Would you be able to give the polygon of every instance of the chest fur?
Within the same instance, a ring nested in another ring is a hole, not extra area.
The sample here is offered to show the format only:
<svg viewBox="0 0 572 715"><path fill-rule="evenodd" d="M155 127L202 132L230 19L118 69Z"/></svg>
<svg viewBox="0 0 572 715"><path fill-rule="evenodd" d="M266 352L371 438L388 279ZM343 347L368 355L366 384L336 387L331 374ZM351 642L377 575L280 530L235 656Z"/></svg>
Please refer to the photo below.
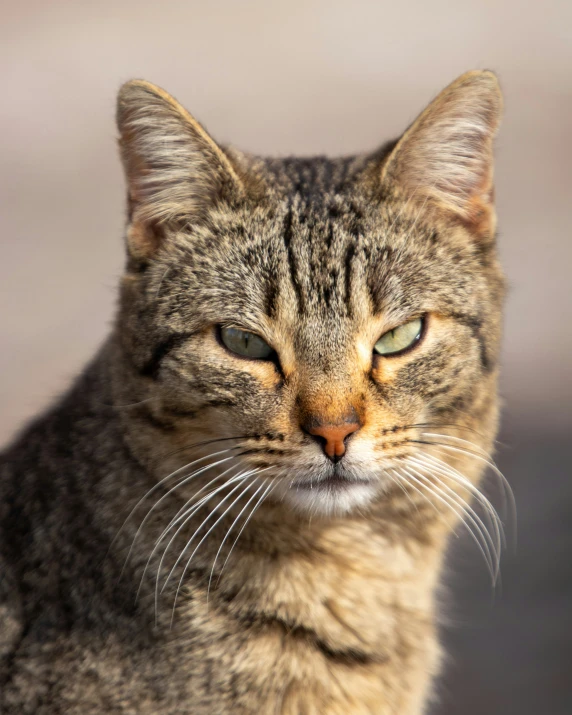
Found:
<svg viewBox="0 0 572 715"><path fill-rule="evenodd" d="M191 587L184 609L185 617L193 629L192 669L205 692L227 693L233 712L342 714L355 713L419 713L429 678L437 669L438 653L433 627L432 596L435 565L430 565L422 550L412 545L392 545L388 539L374 534L356 534L353 528L322 534L312 547L265 554L246 552L234 565L207 606L205 593L199 585Z"/></svg>

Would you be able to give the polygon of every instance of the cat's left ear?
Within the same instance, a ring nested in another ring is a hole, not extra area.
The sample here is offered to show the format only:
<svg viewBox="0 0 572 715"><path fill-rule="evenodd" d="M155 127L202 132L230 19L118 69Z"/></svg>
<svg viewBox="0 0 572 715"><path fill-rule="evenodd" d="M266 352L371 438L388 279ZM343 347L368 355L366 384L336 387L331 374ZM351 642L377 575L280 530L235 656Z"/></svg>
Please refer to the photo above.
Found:
<svg viewBox="0 0 572 715"><path fill-rule="evenodd" d="M245 187L230 159L194 118L171 96L158 87L142 80L134 80L123 85L118 95L117 114L121 153L127 180L130 224L128 231L128 248L132 254L149 257L159 247L164 235L163 227L169 222L178 221L190 222L205 215L221 198L233 200L244 194Z"/></svg>
<svg viewBox="0 0 572 715"><path fill-rule="evenodd" d="M396 188L401 196L431 209L461 220L471 232L485 240L494 236L496 221L494 206L493 163L493 141L499 126L502 109L502 96L496 75L489 71L472 71L463 75L442 91L401 137L383 167L382 184L390 192Z"/></svg>

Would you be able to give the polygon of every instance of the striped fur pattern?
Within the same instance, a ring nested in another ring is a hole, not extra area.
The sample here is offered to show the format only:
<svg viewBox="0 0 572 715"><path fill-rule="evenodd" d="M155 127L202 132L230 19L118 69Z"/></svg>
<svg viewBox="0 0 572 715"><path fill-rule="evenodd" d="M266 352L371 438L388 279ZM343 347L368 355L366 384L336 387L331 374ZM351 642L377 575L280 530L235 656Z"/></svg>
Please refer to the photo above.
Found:
<svg viewBox="0 0 572 715"><path fill-rule="evenodd" d="M502 108L498 83L491 72L469 72L439 95L400 139L371 154L342 158L261 159L218 144L170 95L143 81L123 86L117 103L121 150L128 186L127 262L113 334L70 392L46 415L38 419L3 455L1 479L0 698L2 713L272 714L297 715L420 715L425 710L440 663L435 597L448 536L461 522L468 527L495 578L501 537L498 517L478 487L496 435L498 362L504 282L496 254L492 146ZM377 357L372 348L381 335L414 318L423 318L422 334L416 344L397 356ZM270 360L254 360L231 353L220 339L225 325L256 333L274 349ZM341 425L356 422L340 461L329 460L311 425Z"/></svg>

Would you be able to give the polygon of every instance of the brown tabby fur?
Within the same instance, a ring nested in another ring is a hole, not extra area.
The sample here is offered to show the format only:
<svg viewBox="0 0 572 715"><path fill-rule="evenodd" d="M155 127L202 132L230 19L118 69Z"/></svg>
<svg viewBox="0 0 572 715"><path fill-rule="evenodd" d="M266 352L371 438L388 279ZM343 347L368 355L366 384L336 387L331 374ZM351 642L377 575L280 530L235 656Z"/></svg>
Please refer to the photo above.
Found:
<svg viewBox="0 0 572 715"><path fill-rule="evenodd" d="M403 470L413 456L433 453L477 485L483 468L480 450L490 451L497 426L496 390L503 282L496 255L491 149L501 110L498 83L490 72L469 72L445 90L398 141L373 154L340 159L263 159L218 146L173 98L146 82L128 82L119 94L118 121L129 190L128 257L115 329L102 350L61 403L30 426L4 454L0 485L0 673L2 713L262 714L315 715L417 715L424 711L441 660L435 625L435 594L448 535L460 516L435 496L433 473L416 485ZM165 543L147 561L162 530L197 491L228 468L227 478L247 469L261 468L224 503L224 488L182 529L163 559L160 584L174 566L173 576L155 604L155 579ZM314 420L338 425L350 414L360 420L342 461L334 467L302 426ZM275 361L253 361L229 353L218 340L215 326L234 325L261 335L277 352ZM424 336L414 348L396 357L372 358L373 345L387 330L422 314L426 316ZM338 492L323 487L300 491L292 481L331 474L343 469L347 479L376 478L372 491ZM178 565L175 560L207 514L212 524L239 497L183 568L203 530ZM238 515L258 486L274 485L244 530L226 564L230 548L257 499ZM449 490L469 502L470 488L449 479ZM168 490L201 466L208 468L166 496ZM213 566L218 549L237 515L238 521ZM457 451L461 438L473 442L469 452ZM444 448L429 445L438 433Z"/></svg>

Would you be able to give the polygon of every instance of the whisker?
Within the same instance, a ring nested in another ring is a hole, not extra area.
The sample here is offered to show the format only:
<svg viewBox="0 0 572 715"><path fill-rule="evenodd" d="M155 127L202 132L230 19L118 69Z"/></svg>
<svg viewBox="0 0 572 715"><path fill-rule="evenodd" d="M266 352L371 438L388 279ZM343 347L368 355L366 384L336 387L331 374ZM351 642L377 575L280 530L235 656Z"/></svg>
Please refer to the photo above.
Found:
<svg viewBox="0 0 572 715"><path fill-rule="evenodd" d="M425 432L421 432L422 436L439 439L444 438L454 441L458 443L465 444L474 449L487 458L492 462L493 462L492 456L484 449L478 445L468 440L451 435L446 435L439 433Z"/></svg>
<svg viewBox="0 0 572 715"><path fill-rule="evenodd" d="M203 536L196 546L186 563L180 578L175 595L173 606L171 621L171 628L173 623L177 600L187 571L193 558L197 551L210 534L242 496L242 492L227 508L211 526ZM232 493L242 486L242 482L229 493L211 513L212 516L216 511ZM257 473L257 468L243 475L243 481L251 475ZM194 534L187 544L181 555L181 557L190 544L194 537ZM164 584L161 592L163 592L170 577L170 573ZM195 534L201 529L202 525L195 533Z"/></svg>
<svg viewBox="0 0 572 715"><path fill-rule="evenodd" d="M198 495L217 481L221 479L232 470L239 466L235 464L230 467L212 479L203 487L196 492L179 510L156 540L153 548L147 560L140 580L140 584L136 596L136 601L139 597L140 591L142 587L147 570L154 555L169 531L182 519L188 516L191 518L210 498L227 485L227 482L219 488L213 490L198 502L195 501Z"/></svg>
<svg viewBox="0 0 572 715"><path fill-rule="evenodd" d="M221 473L215 477L193 494L179 509L175 515L174 515L165 530L170 530L171 525L179 521L179 516L193 508L193 503L198 504L195 501L198 496L209 488L214 483L221 480L225 476L232 470L240 466L238 463L232 465ZM238 455L233 455L233 459L236 459Z"/></svg>
<svg viewBox="0 0 572 715"><path fill-rule="evenodd" d="M493 558L486 538L474 520L470 520L474 523L477 530L476 535L464 519L464 515L471 517L467 512L466 508L461 507L461 514L456 508L457 504L446 498L447 495L427 478L421 481L408 470L404 469L407 476L418 484L423 487L460 519L460 523L465 527L475 542L484 559L494 584L496 582L496 578ZM477 533L480 536L482 541L478 538Z"/></svg>
<svg viewBox="0 0 572 715"><path fill-rule="evenodd" d="M256 511L266 498L277 485L279 481L271 481L269 485L260 498L243 524L224 562L214 588L218 588L219 583L226 565L238 541L245 528Z"/></svg>
<svg viewBox="0 0 572 715"><path fill-rule="evenodd" d="M386 475L390 478L391 482L400 488L403 493L410 502L417 512L419 512L419 508L417 504L413 501L411 497L399 479L394 478L394 476L388 472L391 470L386 470Z"/></svg>
<svg viewBox="0 0 572 715"><path fill-rule="evenodd" d="M424 445L446 450L472 457L482 462L490 468L498 478L503 488L503 493L508 503L508 510L506 503L503 505L508 514L507 514L509 522L513 527L513 532L511 535L515 544L516 542L516 505L513 492L508 481L494 462L490 459L470 450L457 446L449 445L442 442L434 442L418 440L416 442ZM448 437L445 435L439 435L442 437Z"/></svg>
<svg viewBox="0 0 572 715"><path fill-rule="evenodd" d="M403 429L435 428L443 428L458 429L470 432L484 439L486 438L482 433L472 427L459 423L452 422L448 423L434 422L426 422L422 423L417 423L403 426ZM448 436L447 434L442 436Z"/></svg>
<svg viewBox="0 0 572 715"><path fill-rule="evenodd" d="M402 474L398 468L394 468L387 471L392 473L400 480L405 483L407 487L411 488L419 494L433 509L439 517L441 521L445 522L444 517L434 503L422 492L416 486L410 482L408 478Z"/></svg>
<svg viewBox="0 0 572 715"><path fill-rule="evenodd" d="M260 491L265 487L264 480L262 483L250 497L233 522L227 531L218 549L214 559L209 578L207 590L207 606L208 608L209 597L212 580L218 558L224 545L230 534L244 512ZM261 478L256 477L252 484L254 485Z"/></svg>
<svg viewBox="0 0 572 715"><path fill-rule="evenodd" d="M166 582L163 587L159 592L159 583L164 561L173 543L182 530L189 522L195 514L217 494L231 485L240 482L238 486L244 481L246 473L242 472L227 480L221 485L202 498L199 502L194 504L178 517L176 521L172 520L170 524L164 531L160 538L162 540L171 529L174 528L177 522L181 520L181 524L172 536L165 548L162 555L157 569L155 591L156 606L158 603L158 598L167 584ZM220 505L224 503L228 497L237 489L235 488L207 516L188 542L185 548L186 549L202 527L208 520ZM184 550L166 579L169 579L184 554Z"/></svg>
<svg viewBox="0 0 572 715"><path fill-rule="evenodd" d="M128 522L139 507L149 496L171 478L175 477L177 473L183 469L188 468L208 457L204 457L199 460L192 462L173 472L158 482L141 497L129 513L113 538L106 552L105 558L108 558L114 545ZM143 525L141 523L132 541L118 578L121 579L124 573L126 567L129 561L137 538ZM169 490L168 495L171 490Z"/></svg>
<svg viewBox="0 0 572 715"><path fill-rule="evenodd" d="M150 397L139 401L131 403L118 404L98 403L102 406L107 408L120 410L121 409L125 409L142 405L152 401L158 399L157 397Z"/></svg>
<svg viewBox="0 0 572 715"><path fill-rule="evenodd" d="M144 500L148 497L169 479L175 476L180 472L207 458L231 451L230 449L226 449L213 454L204 456L179 468L160 480L160 481L154 484L139 500L131 510L119 530L118 535L127 522Z"/></svg>
<svg viewBox="0 0 572 715"><path fill-rule="evenodd" d="M510 485L505 477L500 471L491 455L479 446L469 441L458 437L436 433L423 433L424 436L439 439L445 437L448 441L453 441L460 445L465 444L477 450L482 457L486 459L487 466L491 468L499 478L502 487L502 491L501 495L504 501L503 508L507 510L507 502L512 501L511 507L512 509L511 515L515 517L516 507L514 501L514 497ZM444 447L448 445L440 443Z"/></svg>
<svg viewBox="0 0 572 715"><path fill-rule="evenodd" d="M237 436L235 437L229 437L212 439L195 442L180 448L165 453L162 457L165 458L175 455L188 450L212 444L219 442L244 439L248 439L248 436ZM232 450L239 447L232 448L231 446Z"/></svg>
<svg viewBox="0 0 572 715"><path fill-rule="evenodd" d="M215 490L215 494L219 492L234 483L241 482L224 497L206 517L187 542L184 548L171 569L160 591L162 594L178 565L196 536L209 519L213 516L218 508L227 501L227 500L236 490L245 479L257 470L255 469L246 472L242 472L226 482ZM169 548L174 538L194 514L194 510L183 522L169 543L167 549ZM206 501L206 496L201 502L201 507ZM166 552L165 550L162 559L164 559ZM208 495L209 499L213 495Z"/></svg>
<svg viewBox="0 0 572 715"><path fill-rule="evenodd" d="M448 446L453 449L457 450L459 452L470 456L479 457L485 461L492 468L496 467L493 462L484 457L480 453L465 448L457 447L452 447L451 445L447 445L443 442L432 441L420 439L407 439L403 441L413 444L419 444L427 446L444 447ZM448 435L441 435L442 438L447 439Z"/></svg>
<svg viewBox="0 0 572 715"><path fill-rule="evenodd" d="M412 472L434 489L446 499L451 501L461 509L463 513L471 522L482 536L484 545L489 556L491 566L493 566L494 578L493 584L497 580L500 565L500 553L501 545L500 534L497 528L494 540L487 527L479 516L472 507L468 504L455 492L439 478L436 474L432 473L431 477L447 491L445 492L435 484L430 479L415 468L411 467Z"/></svg>
<svg viewBox="0 0 572 715"><path fill-rule="evenodd" d="M133 539L122 570L120 576L122 575L131 555L138 537L141 531L156 508L171 494L177 489L184 484L195 478L200 474L206 471L234 458L230 456L201 468L190 475L185 477L163 495L151 508L141 522L137 530ZM142 497L132 510L121 528L124 526L127 521L142 502L159 486L169 479L173 478L176 474L205 459L231 451L227 449L199 459L176 470L159 482Z"/></svg>
<svg viewBox="0 0 572 715"><path fill-rule="evenodd" d="M169 273L173 268L173 265L169 265L163 274L158 284L155 294L154 298L156 301L158 297L162 286L163 282Z"/></svg>
<svg viewBox="0 0 572 715"><path fill-rule="evenodd" d="M504 531L501 519L491 503L483 493L457 470L441 460L428 454L424 454L417 457L410 456L408 460L422 467L427 467L441 475L451 479L469 491L477 500L480 505L484 508L486 517L495 532L495 537L500 544L505 545Z"/></svg>
<svg viewBox="0 0 572 715"><path fill-rule="evenodd" d="M420 482L409 474L409 478L405 477L402 474L398 473L396 475L410 488L417 492L435 511L441 521L445 522L444 517L433 502L429 498L429 497L411 482L412 477L418 484ZM491 568L488 559L480 544L480 543L470 527L461 519L461 522L469 532L472 538L476 541L477 545L483 556L489 572L491 572ZM444 502L447 507L451 509L450 505ZM420 485L426 489L425 484ZM452 510L457 516L457 514Z"/></svg>
<svg viewBox="0 0 572 715"><path fill-rule="evenodd" d="M471 492L489 512L491 516L497 520L500 526L502 521L499 515L487 496L462 473L458 469L434 454L424 453L416 456L416 458L428 460L439 469L449 474L450 477L456 480L471 491Z"/></svg>

